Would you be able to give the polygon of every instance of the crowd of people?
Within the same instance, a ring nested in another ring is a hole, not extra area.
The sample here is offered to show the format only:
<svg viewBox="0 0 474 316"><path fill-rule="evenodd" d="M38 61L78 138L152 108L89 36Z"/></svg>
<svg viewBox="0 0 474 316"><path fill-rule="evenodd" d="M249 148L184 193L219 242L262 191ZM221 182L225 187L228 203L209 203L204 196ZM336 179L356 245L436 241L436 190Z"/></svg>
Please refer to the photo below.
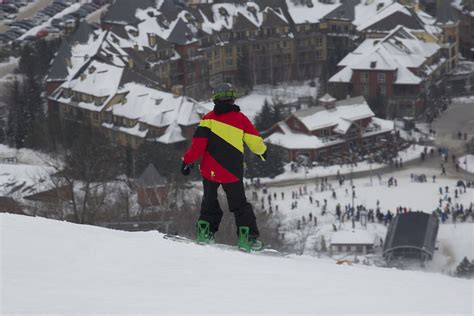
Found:
<svg viewBox="0 0 474 316"><path fill-rule="evenodd" d="M298 188L291 191L290 204L289 212L297 209L300 201L306 199L309 203L309 211L307 217L303 216L299 222L304 224L308 222L311 222L317 225L317 219L314 213L319 212L320 216L333 215L337 221L342 223L345 221L353 221L358 222L362 221L389 225L393 218L397 215L404 213L412 212L412 208L408 206L404 206L400 205L393 210L388 209L383 212L378 199L375 208L369 208L365 205L361 204L355 205L350 204L343 205L339 202L335 187L328 177L324 177L315 180L314 185L310 191L307 184L298 187ZM474 187L474 182L459 180L454 188L444 187L439 187L439 206L434 210L423 210L426 211L432 211L444 224L450 217L453 222L459 221L463 222L469 220L474 221L474 212L472 203L467 205L457 202L461 195L466 194L468 188ZM285 192L270 192L265 184L261 185L259 181L254 181L252 186L252 200L260 202L260 211L271 213L288 210L282 209L281 202L285 201ZM344 188L346 198L356 198L356 187L351 184ZM424 174L415 174L411 173L411 181L423 183L428 182L428 177ZM318 193L327 191L331 192L329 199L335 200L335 206L329 206L327 198L318 198ZM340 190L344 184L346 180L343 175L338 174L335 181L339 186ZM386 180L388 187L397 186L398 182L396 178L392 176ZM436 183L436 175L432 175L432 182ZM380 177L380 184L383 184ZM422 211L417 209L417 212Z"/></svg>

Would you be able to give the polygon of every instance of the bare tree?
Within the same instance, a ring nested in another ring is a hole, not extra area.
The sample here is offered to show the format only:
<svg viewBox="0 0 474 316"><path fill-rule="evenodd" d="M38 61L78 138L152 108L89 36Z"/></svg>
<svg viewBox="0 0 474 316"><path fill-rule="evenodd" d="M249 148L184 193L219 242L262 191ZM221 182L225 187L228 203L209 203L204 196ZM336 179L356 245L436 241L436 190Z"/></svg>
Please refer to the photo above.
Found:
<svg viewBox="0 0 474 316"><path fill-rule="evenodd" d="M75 141L70 149L59 151L56 155L49 160L49 166L53 168L56 172L51 176L51 181L58 192L63 192L68 203L67 210L72 216L72 221L83 224L86 223L91 224L95 223L99 214L104 207L107 201L114 193L113 189L120 181L120 175L123 170L123 150L110 144L105 136L89 128L83 128L79 133Z"/></svg>
<svg viewBox="0 0 474 316"><path fill-rule="evenodd" d="M310 246L309 242L316 236L319 231L319 228L312 225L303 225L298 228L298 223L294 220L291 227L292 232L294 236L294 242L292 246L297 254L302 255L304 254L305 250L309 248Z"/></svg>

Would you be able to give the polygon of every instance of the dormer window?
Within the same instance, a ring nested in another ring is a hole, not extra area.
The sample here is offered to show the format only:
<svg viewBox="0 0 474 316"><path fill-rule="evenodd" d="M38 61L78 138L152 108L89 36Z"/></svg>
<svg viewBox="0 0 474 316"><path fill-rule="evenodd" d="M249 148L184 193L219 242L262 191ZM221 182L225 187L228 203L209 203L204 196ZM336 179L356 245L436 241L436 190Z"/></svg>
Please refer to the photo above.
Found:
<svg viewBox="0 0 474 316"><path fill-rule="evenodd" d="M159 98L155 99L155 105L158 105L156 106L160 105L163 100L162 98Z"/></svg>
<svg viewBox="0 0 474 316"><path fill-rule="evenodd" d="M149 45L150 47L154 47L157 43L157 39L155 34L151 33L148 33L148 39Z"/></svg>
<svg viewBox="0 0 474 316"><path fill-rule="evenodd" d="M220 7L219 10L219 14L225 17L229 16L228 12L227 11L224 7Z"/></svg>

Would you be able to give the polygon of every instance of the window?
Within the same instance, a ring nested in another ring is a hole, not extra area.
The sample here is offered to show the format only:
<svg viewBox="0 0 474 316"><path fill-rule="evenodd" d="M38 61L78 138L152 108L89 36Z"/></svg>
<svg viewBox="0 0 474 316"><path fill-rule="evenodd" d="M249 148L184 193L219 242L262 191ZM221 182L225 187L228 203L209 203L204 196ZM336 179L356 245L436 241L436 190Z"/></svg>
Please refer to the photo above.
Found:
<svg viewBox="0 0 474 316"><path fill-rule="evenodd" d="M363 247L361 245L357 245L356 247L356 251L359 253L361 253L363 251Z"/></svg>
<svg viewBox="0 0 474 316"><path fill-rule="evenodd" d="M93 120L94 122L98 122L99 120L99 114L95 112L93 113L92 114Z"/></svg>
<svg viewBox="0 0 474 316"><path fill-rule="evenodd" d="M386 86L382 85L384 86L380 86L379 89L380 95L385 96L386 94Z"/></svg>
<svg viewBox="0 0 474 316"><path fill-rule="evenodd" d="M320 132L320 136L322 137L326 137L330 135L330 133L329 129L321 129Z"/></svg>
<svg viewBox="0 0 474 316"><path fill-rule="evenodd" d="M364 85L366 84L362 85L361 89L361 93L365 96L368 96L369 94L369 89L368 85Z"/></svg>
<svg viewBox="0 0 474 316"><path fill-rule="evenodd" d="M361 74L360 81L363 82L368 82L368 78L369 78L368 72L361 72Z"/></svg>
<svg viewBox="0 0 474 316"><path fill-rule="evenodd" d="M316 50L315 53L315 55L314 55L317 60L321 59L321 50Z"/></svg>
<svg viewBox="0 0 474 316"><path fill-rule="evenodd" d="M226 65L229 66L233 66L233 60L231 59L227 59L226 61Z"/></svg>
<svg viewBox="0 0 474 316"><path fill-rule="evenodd" d="M338 245L337 248L338 251L341 252L342 252L342 246Z"/></svg>
<svg viewBox="0 0 474 316"><path fill-rule="evenodd" d="M378 73L378 83L385 83L386 81L386 74L384 73Z"/></svg>
<svg viewBox="0 0 474 316"><path fill-rule="evenodd" d="M226 47L226 52L228 56L232 55L233 51L233 47Z"/></svg>

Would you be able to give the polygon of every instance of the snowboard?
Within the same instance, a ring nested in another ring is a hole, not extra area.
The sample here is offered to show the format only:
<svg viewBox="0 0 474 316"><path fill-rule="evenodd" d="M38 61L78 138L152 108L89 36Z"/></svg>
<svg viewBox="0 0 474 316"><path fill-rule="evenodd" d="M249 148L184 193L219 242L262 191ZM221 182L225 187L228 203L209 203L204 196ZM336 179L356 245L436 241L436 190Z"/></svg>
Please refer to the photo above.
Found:
<svg viewBox="0 0 474 316"><path fill-rule="evenodd" d="M251 251L249 252L242 250L237 246L223 244L217 243L199 243L195 240L190 239L186 237L184 237L177 235L166 234L162 236L164 239L169 240L175 242L194 244L211 247L221 249L227 250L238 251L244 253L255 255L273 256L280 257L285 257L289 254L282 253L276 250L269 248L265 247L261 250L257 251Z"/></svg>

